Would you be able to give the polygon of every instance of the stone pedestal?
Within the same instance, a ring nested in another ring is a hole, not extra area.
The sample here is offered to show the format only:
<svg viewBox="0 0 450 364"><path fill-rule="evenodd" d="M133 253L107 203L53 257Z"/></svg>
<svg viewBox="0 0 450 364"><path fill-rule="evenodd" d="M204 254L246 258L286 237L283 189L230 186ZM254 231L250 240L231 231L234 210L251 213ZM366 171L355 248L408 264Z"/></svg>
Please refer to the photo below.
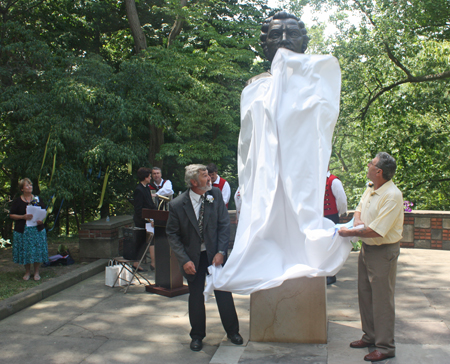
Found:
<svg viewBox="0 0 450 364"><path fill-rule="evenodd" d="M320 344L327 344L326 282L326 277L308 278L304 277L285 281L281 286L267 290L259 291L251 295L250 308L250 341L263 342L274 342Z"/></svg>
<svg viewBox="0 0 450 364"><path fill-rule="evenodd" d="M133 227L133 220L132 216L112 216L109 221L102 219L87 223L81 225L79 233L79 239L80 259L84 261L92 261L103 258L111 259L111 258L119 256L119 242L122 238L122 227Z"/></svg>

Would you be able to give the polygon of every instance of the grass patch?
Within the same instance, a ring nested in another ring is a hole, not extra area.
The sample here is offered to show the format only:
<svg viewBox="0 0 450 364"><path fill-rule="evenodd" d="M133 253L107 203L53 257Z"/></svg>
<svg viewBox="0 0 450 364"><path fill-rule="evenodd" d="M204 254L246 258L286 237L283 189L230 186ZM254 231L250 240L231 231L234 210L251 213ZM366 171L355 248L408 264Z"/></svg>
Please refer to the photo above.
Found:
<svg viewBox="0 0 450 364"><path fill-rule="evenodd" d="M10 272L0 272L0 282L2 282L0 286L0 300L2 300L24 291L28 289L39 285L47 280L55 277L56 273L53 271L40 270L41 281L34 281L32 275L29 281L24 281L22 278L26 271L24 270L20 272L16 271Z"/></svg>
<svg viewBox="0 0 450 364"><path fill-rule="evenodd" d="M24 266L13 263L12 252L12 245L5 243L3 248L0 248L0 301L50 280L59 277L89 263L79 261L79 257L78 236L73 236L69 237L64 236L60 237L48 237L48 248L49 256L56 255L59 244L64 244L70 250L70 254L75 261L75 264L67 266L52 266L38 269L42 280L35 282L31 276L30 281L24 281L22 278L25 273ZM31 269L33 272L33 265Z"/></svg>

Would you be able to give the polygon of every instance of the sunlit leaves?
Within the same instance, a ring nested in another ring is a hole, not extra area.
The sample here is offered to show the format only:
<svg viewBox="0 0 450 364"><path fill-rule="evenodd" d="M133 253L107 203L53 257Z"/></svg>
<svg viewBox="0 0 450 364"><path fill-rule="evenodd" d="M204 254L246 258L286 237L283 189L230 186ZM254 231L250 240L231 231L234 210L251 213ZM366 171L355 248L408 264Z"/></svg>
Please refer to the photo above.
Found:
<svg viewBox="0 0 450 364"><path fill-rule="evenodd" d="M3 142L0 147L2 166L13 186L19 177L28 176L36 179L40 175L40 185L44 196L54 194L69 201L82 200L86 210L95 209L105 171L109 166L111 171L105 201L119 205L135 184L135 177L128 175L128 161L132 161L133 169L152 163L164 163L164 175L174 180L177 190L184 187L180 177L186 163L215 161L223 167L225 173L235 173L235 158L239 128L239 105L240 93L247 79L263 71L262 63L254 62L260 51L258 43L260 22L267 16L264 1L196 1L181 9L178 1L140 1L137 6L141 22L148 41L148 49L136 57L123 3L115 0L74 2L69 0L43 0L39 6L28 7L38 2L19 0L2 19L2 31L5 36L0 53L0 71L1 87L0 106L1 138ZM149 144L154 126L163 131L164 141L155 160L149 161ZM166 48L168 35L177 15L185 18L181 32L170 47ZM40 169L47 139L48 151L42 170ZM49 182L54 159L56 164L55 176ZM3 196L10 192L3 190Z"/></svg>
<svg viewBox="0 0 450 364"><path fill-rule="evenodd" d="M311 35L320 41L309 49L319 53L331 53L337 57L341 65L342 75L341 110L335 133L331 170L343 180L350 201L349 208L355 207L366 180L366 162L380 151L387 151L397 158L398 168L395 180L403 192L406 199L413 202L418 209L449 209L450 165L447 158L450 151L450 136L448 130L450 103L448 96L449 78L430 80L444 72L449 72L450 22L450 3L445 0L400 0L392 1L370 0L347 1L335 0L314 0L310 1L291 1L297 8L310 3L317 11L334 10L335 14L331 18L340 32L326 39L315 34L322 29L314 28ZM359 15L353 19L361 19L352 25L340 12L344 11ZM427 79L419 78L427 75L431 77Z"/></svg>

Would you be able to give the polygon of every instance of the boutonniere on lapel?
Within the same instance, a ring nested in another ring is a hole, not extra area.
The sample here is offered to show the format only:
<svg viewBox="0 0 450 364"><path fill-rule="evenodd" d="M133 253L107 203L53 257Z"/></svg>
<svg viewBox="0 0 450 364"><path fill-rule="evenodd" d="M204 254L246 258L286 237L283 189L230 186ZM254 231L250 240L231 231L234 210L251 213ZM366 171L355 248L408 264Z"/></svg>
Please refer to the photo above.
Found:
<svg viewBox="0 0 450 364"><path fill-rule="evenodd" d="M206 201L211 204L213 203L214 199L215 198L211 195L206 195Z"/></svg>

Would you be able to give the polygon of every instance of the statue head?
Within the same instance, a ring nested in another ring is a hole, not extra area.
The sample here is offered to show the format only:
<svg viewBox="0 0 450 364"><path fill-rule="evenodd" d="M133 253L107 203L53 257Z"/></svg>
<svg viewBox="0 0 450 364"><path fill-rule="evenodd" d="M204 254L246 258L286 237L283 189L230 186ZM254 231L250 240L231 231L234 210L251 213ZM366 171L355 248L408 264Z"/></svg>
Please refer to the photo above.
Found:
<svg viewBox="0 0 450 364"><path fill-rule="evenodd" d="M307 47L307 44L309 40L304 23L294 15L283 11L276 13L273 17L267 18L262 25L260 39L266 57L271 63L279 47L280 48L285 48L298 53L304 53Z"/></svg>

